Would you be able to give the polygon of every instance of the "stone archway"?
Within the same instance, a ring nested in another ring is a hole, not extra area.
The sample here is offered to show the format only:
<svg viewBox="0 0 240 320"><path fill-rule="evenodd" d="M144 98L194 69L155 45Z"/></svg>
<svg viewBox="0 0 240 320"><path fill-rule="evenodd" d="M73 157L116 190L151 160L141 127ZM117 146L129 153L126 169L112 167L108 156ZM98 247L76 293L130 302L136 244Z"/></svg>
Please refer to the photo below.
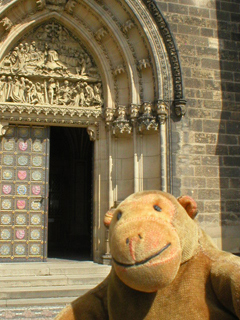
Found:
<svg viewBox="0 0 240 320"><path fill-rule="evenodd" d="M0 72L1 76L0 84L3 93L0 97L0 111L3 134L9 124L87 127L90 138L94 140L94 174L93 255L95 261L101 261L105 248L105 231L101 222L105 211L130 193L147 188L158 188L169 191L170 169L170 155L168 149L169 130L171 130L170 115L174 113L180 118L184 113L184 97L180 65L173 39L165 21L153 1L133 0L84 0L80 1L68 0L36 0L11 1L3 0L0 10ZM153 163L157 164L154 173L151 169Z"/></svg>

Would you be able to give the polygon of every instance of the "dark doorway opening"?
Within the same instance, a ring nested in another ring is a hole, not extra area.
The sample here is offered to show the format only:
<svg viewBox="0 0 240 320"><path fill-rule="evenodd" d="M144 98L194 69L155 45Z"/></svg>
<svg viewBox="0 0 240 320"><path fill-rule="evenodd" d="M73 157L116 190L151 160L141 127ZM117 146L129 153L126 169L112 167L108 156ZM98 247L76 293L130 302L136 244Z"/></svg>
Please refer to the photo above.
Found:
<svg viewBox="0 0 240 320"><path fill-rule="evenodd" d="M49 187L48 248L48 258L59 258L66 259L87 260L92 259L92 192L93 144L90 140L85 128L50 127L50 164Z"/></svg>

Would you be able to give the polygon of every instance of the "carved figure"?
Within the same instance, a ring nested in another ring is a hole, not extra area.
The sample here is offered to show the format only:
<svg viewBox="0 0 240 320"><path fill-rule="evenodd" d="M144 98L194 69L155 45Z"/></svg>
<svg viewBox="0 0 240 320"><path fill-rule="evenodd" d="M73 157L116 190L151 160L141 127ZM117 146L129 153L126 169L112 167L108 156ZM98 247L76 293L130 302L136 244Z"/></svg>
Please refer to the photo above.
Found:
<svg viewBox="0 0 240 320"><path fill-rule="evenodd" d="M84 84L83 84L85 88L86 95L86 99L85 101L87 105L90 105L94 98L94 91L92 87L92 85L91 87L88 83L84 82Z"/></svg>
<svg viewBox="0 0 240 320"><path fill-rule="evenodd" d="M96 103L101 105L103 103L102 96L102 92L101 83L97 83L99 84L95 84L94 87L94 98L96 102Z"/></svg>
<svg viewBox="0 0 240 320"><path fill-rule="evenodd" d="M9 18L8 17L4 17L0 22L5 30L8 31L10 31L11 27L12 29L13 24Z"/></svg>
<svg viewBox="0 0 240 320"><path fill-rule="evenodd" d="M40 68L44 70L45 72L47 71L49 72L54 71L62 75L63 75L63 72L61 71L66 71L67 69L67 67L59 61L58 54L55 50L50 50L49 51L48 46L46 43L45 50L45 63Z"/></svg>
<svg viewBox="0 0 240 320"><path fill-rule="evenodd" d="M96 139L96 128L92 126L93 127L87 127L87 132L89 135L90 141L95 141Z"/></svg>
<svg viewBox="0 0 240 320"><path fill-rule="evenodd" d="M60 42L63 43L61 42L65 42L67 41L66 32L61 25L58 25L58 30L56 32L58 36Z"/></svg>
<svg viewBox="0 0 240 320"><path fill-rule="evenodd" d="M143 60L139 60L139 68L140 70L145 69L149 67L150 67L150 63L148 59L141 59Z"/></svg>
<svg viewBox="0 0 240 320"><path fill-rule="evenodd" d="M137 105L131 105L130 112L130 116L133 120L134 119L138 117L139 110L139 106Z"/></svg>
<svg viewBox="0 0 240 320"><path fill-rule="evenodd" d="M52 78L51 78L48 83L48 99L50 104L52 105L54 102L54 98L55 94L56 86L55 80Z"/></svg>
<svg viewBox="0 0 240 320"><path fill-rule="evenodd" d="M58 104L69 104L71 100L71 96L70 94L71 90L69 86L69 82L70 81L66 80L65 79L64 84L59 90L60 96L61 97L56 100L58 100Z"/></svg>
<svg viewBox="0 0 240 320"><path fill-rule="evenodd" d="M126 118L126 107L124 106L118 106L117 110L116 111L117 116L117 120L125 120Z"/></svg>
<svg viewBox="0 0 240 320"><path fill-rule="evenodd" d="M142 114L138 119L139 124L138 128L140 132L144 131L145 130L151 130L149 129L157 130L158 126L158 122L157 124L155 117L152 114L152 107L151 103L147 102L144 102L142 106Z"/></svg>
<svg viewBox="0 0 240 320"><path fill-rule="evenodd" d="M157 106L157 113L159 120L160 124L164 124L165 123L168 116L168 108L166 104L162 101L160 101L162 100L158 101Z"/></svg>
<svg viewBox="0 0 240 320"><path fill-rule="evenodd" d="M86 61L83 54L81 54L80 56L81 60L80 58L80 64L81 68L80 71L80 75L85 75L86 73L85 74L86 68Z"/></svg>
<svg viewBox="0 0 240 320"><path fill-rule="evenodd" d="M10 57L10 60L12 63L11 71L14 73L18 73L22 71L24 71L25 63L25 56L22 43L21 45L20 43L19 47L15 47L13 53Z"/></svg>
<svg viewBox="0 0 240 320"><path fill-rule="evenodd" d="M80 92L79 101L79 105L82 106L85 104L85 99L84 88L84 84L81 83L80 86Z"/></svg>
<svg viewBox="0 0 240 320"><path fill-rule="evenodd" d="M170 194L159 191L146 191L133 194L127 198L114 210L108 212L105 216L104 222L109 229L109 241L112 257L112 269L108 277L98 286L73 302L68 306L57 316L55 320L86 320L101 319L120 320L124 319L165 320L193 319L206 320L233 320L240 319L240 258L217 249L210 238L194 221L197 211L196 202L188 196L184 196L177 199Z"/></svg>
<svg viewBox="0 0 240 320"><path fill-rule="evenodd" d="M152 116L151 112L152 114L152 105L149 103L143 103L142 108L143 112L143 116L146 117L150 117Z"/></svg>
<svg viewBox="0 0 240 320"><path fill-rule="evenodd" d="M34 103L34 104L38 102L36 88L35 84L31 81L27 79L25 79L25 86L26 98L26 102L29 103Z"/></svg>
<svg viewBox="0 0 240 320"><path fill-rule="evenodd" d="M74 11L74 9L76 5L76 1L70 0L69 0L66 5L65 7L65 11L72 15Z"/></svg>
<svg viewBox="0 0 240 320"><path fill-rule="evenodd" d="M29 48L29 61L33 62L38 61L40 60L41 56L39 53L37 48L36 47L36 42L34 41L33 40Z"/></svg>
<svg viewBox="0 0 240 320"><path fill-rule="evenodd" d="M81 87L80 87L81 85L79 81L73 91L73 96L71 105L72 104L74 106L79 106L80 102L80 97Z"/></svg>
<svg viewBox="0 0 240 320"><path fill-rule="evenodd" d="M114 116L114 110L111 108L106 108L105 113L105 120L108 125L110 124L111 121L112 123Z"/></svg>
<svg viewBox="0 0 240 320"><path fill-rule="evenodd" d="M37 8L39 11L43 10L45 8L46 4L45 0L36 0Z"/></svg>
<svg viewBox="0 0 240 320"><path fill-rule="evenodd" d="M10 96L14 102L24 102L25 100L24 92L25 90L25 81L23 77L22 76L19 82L19 79L16 77L14 77L14 82L12 84L12 88Z"/></svg>
<svg viewBox="0 0 240 320"><path fill-rule="evenodd" d="M44 102L44 85L39 82L38 81L35 85L36 92L36 96L38 101L40 104L44 104L45 100Z"/></svg>
<svg viewBox="0 0 240 320"><path fill-rule="evenodd" d="M0 79L0 102L5 102L7 93L7 89L6 76L3 75Z"/></svg>
<svg viewBox="0 0 240 320"><path fill-rule="evenodd" d="M21 83L20 82L17 77L14 77L14 80L12 84L11 97L12 98L14 102L21 102L21 100L19 98L19 91Z"/></svg>
<svg viewBox="0 0 240 320"><path fill-rule="evenodd" d="M10 101L9 100L11 96L12 86L12 78L13 77L9 76L7 78L7 90L6 101Z"/></svg>

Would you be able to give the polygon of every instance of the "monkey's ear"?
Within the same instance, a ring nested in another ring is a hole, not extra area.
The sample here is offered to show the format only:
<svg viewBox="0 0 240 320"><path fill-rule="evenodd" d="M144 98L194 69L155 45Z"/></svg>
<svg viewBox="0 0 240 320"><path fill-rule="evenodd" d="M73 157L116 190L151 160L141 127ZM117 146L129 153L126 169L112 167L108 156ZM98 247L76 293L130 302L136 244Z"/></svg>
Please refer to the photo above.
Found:
<svg viewBox="0 0 240 320"><path fill-rule="evenodd" d="M104 217L104 224L107 229L109 229L111 221L112 221L113 216L116 209L114 208L112 208L108 211L107 212Z"/></svg>
<svg viewBox="0 0 240 320"><path fill-rule="evenodd" d="M182 196L177 199L178 201L183 207L191 218L194 219L198 213L197 204L194 199L189 196Z"/></svg>

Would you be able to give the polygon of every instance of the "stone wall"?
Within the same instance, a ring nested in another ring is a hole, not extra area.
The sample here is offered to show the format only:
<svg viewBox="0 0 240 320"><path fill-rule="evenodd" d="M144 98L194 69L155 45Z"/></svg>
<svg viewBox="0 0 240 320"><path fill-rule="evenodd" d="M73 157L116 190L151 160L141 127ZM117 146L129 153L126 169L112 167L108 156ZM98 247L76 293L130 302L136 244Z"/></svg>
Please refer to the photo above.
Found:
<svg viewBox="0 0 240 320"><path fill-rule="evenodd" d="M187 108L186 116L179 122L172 119L171 124L172 128L171 149L173 177L172 188L174 195L187 194L193 196L197 201L200 213L199 218L202 227L214 238L217 245L225 250L236 252L240 252L240 135L240 103L240 64L239 60L240 40L240 5L239 0L164 0L157 2L159 7L170 27L178 48L184 79Z"/></svg>

